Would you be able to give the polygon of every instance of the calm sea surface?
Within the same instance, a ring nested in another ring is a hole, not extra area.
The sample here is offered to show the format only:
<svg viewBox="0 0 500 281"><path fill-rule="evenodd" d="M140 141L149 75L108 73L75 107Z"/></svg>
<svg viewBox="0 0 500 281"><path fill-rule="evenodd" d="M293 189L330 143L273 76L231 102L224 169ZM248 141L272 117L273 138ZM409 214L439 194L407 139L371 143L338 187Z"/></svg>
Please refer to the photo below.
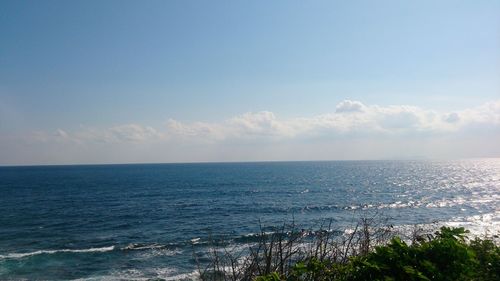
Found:
<svg viewBox="0 0 500 281"><path fill-rule="evenodd" d="M293 220L303 228L317 228L326 220L332 220L339 229L351 226L354 218L365 212L379 212L390 218L395 226L438 221L453 225L464 225L477 232L498 231L500 227L500 159L452 161L364 161L187 164L55 166L25 167L0 167L0 279L108 280L162 278L173 280L191 276L196 267L193 252L202 257L206 247L207 236L223 234L234 245L245 245L253 233L259 231L259 220L265 226L280 225L285 220Z"/></svg>

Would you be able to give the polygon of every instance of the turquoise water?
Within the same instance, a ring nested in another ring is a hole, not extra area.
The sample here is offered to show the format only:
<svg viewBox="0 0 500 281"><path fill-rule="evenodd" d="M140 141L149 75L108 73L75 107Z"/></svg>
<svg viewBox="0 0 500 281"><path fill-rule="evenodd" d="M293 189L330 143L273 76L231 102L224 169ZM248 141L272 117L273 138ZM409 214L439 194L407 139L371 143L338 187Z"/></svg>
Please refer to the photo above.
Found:
<svg viewBox="0 0 500 281"><path fill-rule="evenodd" d="M0 279L103 280L120 280L158 278L173 280L192 277L196 266L193 253L203 262L209 235L224 235L230 244L243 247L252 240L252 234L259 231L259 221L265 226L277 225L292 219L303 228L317 228L326 220L332 220L336 228L343 229L352 225L353 219L363 213L377 211L388 217L395 226L438 221L453 225L464 225L476 231L498 231L500 222L500 159L452 161L355 161L248 163L106 165L70 166L0 167Z"/></svg>

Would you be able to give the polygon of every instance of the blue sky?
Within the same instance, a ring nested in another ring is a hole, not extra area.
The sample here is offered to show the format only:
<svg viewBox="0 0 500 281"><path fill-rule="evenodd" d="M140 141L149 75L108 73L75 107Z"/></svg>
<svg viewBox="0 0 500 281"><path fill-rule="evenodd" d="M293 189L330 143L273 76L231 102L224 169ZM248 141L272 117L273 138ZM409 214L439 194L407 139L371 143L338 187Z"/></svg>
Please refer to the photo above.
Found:
<svg viewBox="0 0 500 281"><path fill-rule="evenodd" d="M500 98L500 1L116 1L2 1L0 11L0 142L0 164L105 163L124 162L219 161L394 158L431 157L452 139L460 144L439 157L499 157L500 151L493 143L500 140L497 102ZM402 112L408 122L404 132L389 130L382 121ZM342 119L337 109L346 103L361 104L362 110ZM453 128L438 123L454 114L458 116ZM379 148L380 154L367 153L358 147L371 144ZM407 154L412 142L417 142L415 150ZM348 146L360 140L357 147Z"/></svg>

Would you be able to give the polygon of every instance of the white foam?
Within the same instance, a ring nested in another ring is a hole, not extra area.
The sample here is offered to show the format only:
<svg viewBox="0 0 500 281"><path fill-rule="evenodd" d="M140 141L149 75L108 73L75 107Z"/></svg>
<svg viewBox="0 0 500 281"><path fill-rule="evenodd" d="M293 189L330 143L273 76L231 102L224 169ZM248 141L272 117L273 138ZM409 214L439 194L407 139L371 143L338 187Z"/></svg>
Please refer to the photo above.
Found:
<svg viewBox="0 0 500 281"><path fill-rule="evenodd" d="M404 236L408 236L416 227L421 229L425 233L433 233L443 226L452 227L463 227L470 232L467 236L471 238L478 237L484 237L497 240L500 233L500 211L494 211L494 212L471 216L461 216L455 217L449 220L438 221L431 223L421 224L415 225L411 224L403 225L394 225L393 227L397 234Z"/></svg>
<svg viewBox="0 0 500 281"><path fill-rule="evenodd" d="M167 267L168 268L149 268L141 270L135 269L129 269L120 271L116 271L112 272L108 275L93 276L84 278L75 279L72 281L92 281L96 280L103 281L119 281L126 280L143 281L150 280L155 278L159 278L162 280L170 281L187 280L201 280L198 271L196 270L186 273L179 273L176 269Z"/></svg>
<svg viewBox="0 0 500 281"><path fill-rule="evenodd" d="M198 244L200 242L200 238L194 238L189 241L193 244Z"/></svg>
<svg viewBox="0 0 500 281"><path fill-rule="evenodd" d="M166 276L160 277L163 279L167 281L182 280L200 280L200 276L198 271L196 270L194 271L189 273L185 273L179 274L172 276Z"/></svg>
<svg viewBox="0 0 500 281"><path fill-rule="evenodd" d="M155 243L151 244L142 244L132 243L125 247L121 248L122 250L127 251L138 251L142 253L138 254L143 258L147 259L150 258L160 256L173 256L179 254L183 252L182 250L177 248L173 249L169 249L169 246Z"/></svg>
<svg viewBox="0 0 500 281"><path fill-rule="evenodd" d="M170 246L155 243L149 244L145 244L134 243L127 245L128 246L122 248L122 250L150 250L165 249Z"/></svg>
<svg viewBox="0 0 500 281"><path fill-rule="evenodd" d="M182 253L184 251L177 249L172 250L168 249L153 249L151 250L142 252L138 255L143 259L148 259L161 256L174 256Z"/></svg>
<svg viewBox="0 0 500 281"><path fill-rule="evenodd" d="M32 256L44 254L52 254L69 252L74 253L78 253L99 252L104 252L113 251L115 248L115 246L111 246L107 247L96 248L80 249L72 249L50 250L40 250L32 252L24 253L11 253L4 255L0 255L0 259L17 259Z"/></svg>

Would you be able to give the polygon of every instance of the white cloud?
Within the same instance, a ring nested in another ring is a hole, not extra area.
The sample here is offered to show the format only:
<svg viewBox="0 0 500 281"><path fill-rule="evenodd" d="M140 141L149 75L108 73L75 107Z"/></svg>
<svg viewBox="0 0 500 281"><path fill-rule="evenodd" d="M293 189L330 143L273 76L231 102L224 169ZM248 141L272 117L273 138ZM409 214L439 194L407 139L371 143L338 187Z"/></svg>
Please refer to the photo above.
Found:
<svg viewBox="0 0 500 281"><path fill-rule="evenodd" d="M54 141L59 142L64 142L81 144L88 143L123 143L121 142L138 143L163 138L163 134L159 133L156 129L148 126L144 126L136 124L126 124L103 129L88 127L82 127L77 130L69 131L61 129L57 129L54 133L38 132L33 133L30 138L23 138L27 141L52 142Z"/></svg>
<svg viewBox="0 0 500 281"><path fill-rule="evenodd" d="M345 101L338 104L334 112L307 117L283 118L269 111L245 113L219 122L184 122L170 118L164 126L154 127L134 123L104 128L90 127L60 128L50 132L40 131L28 134L0 135L0 163L6 164L47 163L119 163L142 162L287 160L336 159L363 159L437 157L469 157L500 156L500 100L458 111L444 112L404 105L381 106L364 104L358 101Z"/></svg>
<svg viewBox="0 0 500 281"><path fill-rule="evenodd" d="M61 138L65 139L69 138L69 135L65 131L61 129L57 129L56 132L56 136Z"/></svg>
<svg viewBox="0 0 500 281"><path fill-rule="evenodd" d="M378 134L394 135L403 134L447 134L459 131L471 126L479 125L500 126L500 101L488 103L482 106L454 112L439 112L412 106L402 105L383 106L371 105L365 105L358 101L347 100L338 104L335 112L323 114L307 118L281 119L271 112L267 111L243 114L218 123L204 123L200 122L186 123L174 120L168 120L168 134L172 137L181 136L195 140L200 138L220 141L230 139L289 139L299 137L324 137L351 134Z"/></svg>
<svg viewBox="0 0 500 281"><path fill-rule="evenodd" d="M365 108L365 105L358 101L344 100L336 106L336 111L337 113L350 112L363 112Z"/></svg>
<svg viewBox="0 0 500 281"><path fill-rule="evenodd" d="M332 137L351 134L367 136L371 134L380 136L440 134L444 135L477 127L500 127L500 101L491 102L480 106L459 111L449 112L439 112L414 106L400 105L383 106L373 105L366 105L358 101L344 100L337 105L335 112L323 114L311 117L302 117L287 119L280 119L274 113L267 111L245 113L220 122L183 122L173 119L169 119L164 128L154 128L137 124L128 124L102 129L86 127L73 131L58 129L52 134L38 133L33 137L38 140L47 142L54 140L80 143L93 142L116 143L173 142L217 142L231 140L270 140L277 141L298 138Z"/></svg>
<svg viewBox="0 0 500 281"><path fill-rule="evenodd" d="M195 138L203 138L201 139L209 138L213 138L218 139L221 135L224 128L215 123L197 122L187 124L178 121L174 119L169 119L167 122L167 132L169 136L173 136L180 137L184 139Z"/></svg>
<svg viewBox="0 0 500 281"><path fill-rule="evenodd" d="M117 141L123 140L124 141L138 142L147 140L153 138L157 138L161 136L154 128L147 126L143 126L135 124L129 124L127 125L123 125L110 128L108 131L113 139Z"/></svg>
<svg viewBox="0 0 500 281"><path fill-rule="evenodd" d="M460 117L458 113L454 112L450 113L443 116L443 120L446 122L451 123L457 123L460 119Z"/></svg>

